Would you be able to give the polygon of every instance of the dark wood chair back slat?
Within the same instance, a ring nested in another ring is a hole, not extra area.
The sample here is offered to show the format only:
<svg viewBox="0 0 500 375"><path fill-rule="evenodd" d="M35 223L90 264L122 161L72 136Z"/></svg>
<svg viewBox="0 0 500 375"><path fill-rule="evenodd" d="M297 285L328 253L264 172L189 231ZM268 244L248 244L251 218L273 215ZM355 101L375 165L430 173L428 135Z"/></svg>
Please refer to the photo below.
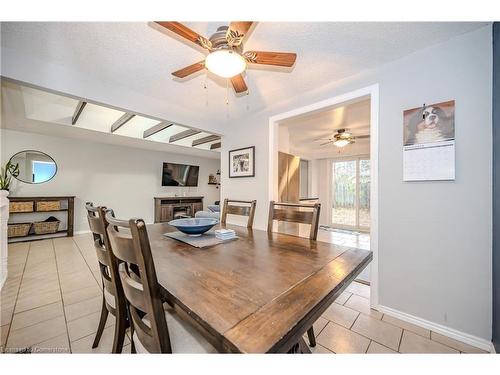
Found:
<svg viewBox="0 0 500 375"><path fill-rule="evenodd" d="M100 211L98 207L94 207L90 201L86 206L87 212L87 217L89 225L90 230L93 234L95 239L97 239L96 234L101 238L106 234L105 232L106 230L103 222L99 216Z"/></svg>
<svg viewBox="0 0 500 375"><path fill-rule="evenodd" d="M280 221L291 222L302 224L307 224L311 225L309 238L312 240L316 240L319 226L319 216L321 207L319 203L311 204L280 203L278 203L271 201L269 211L268 232L272 232L274 220Z"/></svg>
<svg viewBox="0 0 500 375"><path fill-rule="evenodd" d="M94 238L94 245L99 264L100 271L104 289L115 298L115 304L112 313L116 315L115 311L117 306L122 309L123 313L126 314L125 301L118 272L118 264L116 259L110 249L110 244L108 235L106 230L107 224L105 217L106 207L96 207L90 202L86 202L87 217L90 228Z"/></svg>
<svg viewBox="0 0 500 375"><path fill-rule="evenodd" d="M233 215L248 216L247 227L252 229L255 214L256 204L256 200L250 201L233 200L225 199L222 213L221 218L221 223L225 225L227 216L229 214ZM233 204L237 202L237 205Z"/></svg>
<svg viewBox="0 0 500 375"><path fill-rule="evenodd" d="M130 315L132 322L133 333L145 350L151 353L171 353L171 345L162 301L150 247L149 239L144 221L140 219L131 219L127 221L116 219L112 211L108 210L106 214L106 219L109 223L107 230L113 253L120 262L119 272L125 296L128 303Z"/></svg>
<svg viewBox="0 0 500 375"><path fill-rule="evenodd" d="M103 248L102 239L98 238L94 240L94 246L98 260L99 263L103 265L109 266L110 258L107 252L108 251Z"/></svg>

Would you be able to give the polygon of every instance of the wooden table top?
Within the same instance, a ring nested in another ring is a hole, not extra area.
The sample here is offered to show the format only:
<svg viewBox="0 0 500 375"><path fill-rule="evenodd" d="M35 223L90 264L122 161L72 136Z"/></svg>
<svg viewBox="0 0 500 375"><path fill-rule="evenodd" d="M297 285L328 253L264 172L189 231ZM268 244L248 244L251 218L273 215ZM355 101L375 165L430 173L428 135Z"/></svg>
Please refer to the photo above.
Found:
<svg viewBox="0 0 500 375"><path fill-rule="evenodd" d="M345 288L365 267L372 259L372 252L293 236L228 225L237 232L239 239L207 248L200 249L161 235L175 229L164 223L147 225L158 281L167 292L168 297L198 323L200 329L210 336L212 342L219 351L250 353L285 352L298 340Z"/></svg>

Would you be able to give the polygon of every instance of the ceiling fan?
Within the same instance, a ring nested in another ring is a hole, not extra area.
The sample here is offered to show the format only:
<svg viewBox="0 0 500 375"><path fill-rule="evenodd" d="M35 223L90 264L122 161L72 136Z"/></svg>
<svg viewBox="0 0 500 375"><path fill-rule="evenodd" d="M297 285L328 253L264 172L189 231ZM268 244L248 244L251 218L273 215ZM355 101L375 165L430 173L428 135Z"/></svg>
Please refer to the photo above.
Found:
<svg viewBox="0 0 500 375"><path fill-rule="evenodd" d="M331 138L321 139L318 140L326 140L328 141L319 145L322 146L332 143L337 147L341 148L351 144L355 143L355 139L363 139L371 137L369 134L367 135L354 136L347 128L336 129L336 132Z"/></svg>
<svg viewBox="0 0 500 375"><path fill-rule="evenodd" d="M214 34L207 39L189 28L178 22L171 22L157 21L156 23L193 43L206 49L209 53L204 60L195 63L182 69L173 72L172 75L179 78L184 78L205 68L218 76L230 79L233 87L236 93L243 93L249 91L242 74L246 69L248 64L272 65L275 66L290 67L294 65L296 58L296 53L253 51L243 51L243 42L250 28L254 22L231 22L229 26L220 26Z"/></svg>

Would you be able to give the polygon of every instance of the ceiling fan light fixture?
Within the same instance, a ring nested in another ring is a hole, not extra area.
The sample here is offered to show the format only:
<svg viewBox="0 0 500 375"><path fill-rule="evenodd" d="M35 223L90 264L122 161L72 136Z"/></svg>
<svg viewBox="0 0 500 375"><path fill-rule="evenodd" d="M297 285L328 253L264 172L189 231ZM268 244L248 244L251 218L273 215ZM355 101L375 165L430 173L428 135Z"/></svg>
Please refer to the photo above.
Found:
<svg viewBox="0 0 500 375"><path fill-rule="evenodd" d="M225 78L230 78L238 75L245 71L247 65L245 58L238 53L232 50L228 49L223 49L212 52L206 57L205 62L205 67L211 72L218 76Z"/></svg>
<svg viewBox="0 0 500 375"><path fill-rule="evenodd" d="M333 144L334 145L337 147L341 148L346 146L351 143L351 141L347 139L338 139L334 141Z"/></svg>
<svg viewBox="0 0 500 375"><path fill-rule="evenodd" d="M352 134L350 132L346 131L345 131L339 135L343 138L352 138Z"/></svg>

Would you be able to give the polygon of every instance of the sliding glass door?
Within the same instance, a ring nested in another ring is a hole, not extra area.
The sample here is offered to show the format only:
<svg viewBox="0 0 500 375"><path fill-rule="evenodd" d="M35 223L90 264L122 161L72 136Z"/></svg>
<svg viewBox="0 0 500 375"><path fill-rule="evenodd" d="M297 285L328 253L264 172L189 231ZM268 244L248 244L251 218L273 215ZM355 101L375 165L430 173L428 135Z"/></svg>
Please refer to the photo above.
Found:
<svg viewBox="0 0 500 375"><path fill-rule="evenodd" d="M359 157L350 159L332 161L332 189L331 222L333 227L369 231L370 221L370 160L366 157Z"/></svg>

